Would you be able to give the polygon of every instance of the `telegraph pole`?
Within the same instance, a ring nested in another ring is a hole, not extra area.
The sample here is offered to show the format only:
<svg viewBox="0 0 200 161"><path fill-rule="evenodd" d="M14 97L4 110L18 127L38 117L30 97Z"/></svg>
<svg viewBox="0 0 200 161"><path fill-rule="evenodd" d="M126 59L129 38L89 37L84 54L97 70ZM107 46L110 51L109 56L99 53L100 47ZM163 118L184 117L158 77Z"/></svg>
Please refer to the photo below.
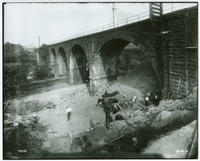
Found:
<svg viewBox="0 0 200 161"><path fill-rule="evenodd" d="M38 37L38 63L40 63L40 37Z"/></svg>
<svg viewBox="0 0 200 161"><path fill-rule="evenodd" d="M39 49L40 47L40 37L38 37Z"/></svg>
<svg viewBox="0 0 200 161"><path fill-rule="evenodd" d="M114 13L117 8L115 8L115 4L114 2L112 7L113 19L113 27L115 27L115 13Z"/></svg>

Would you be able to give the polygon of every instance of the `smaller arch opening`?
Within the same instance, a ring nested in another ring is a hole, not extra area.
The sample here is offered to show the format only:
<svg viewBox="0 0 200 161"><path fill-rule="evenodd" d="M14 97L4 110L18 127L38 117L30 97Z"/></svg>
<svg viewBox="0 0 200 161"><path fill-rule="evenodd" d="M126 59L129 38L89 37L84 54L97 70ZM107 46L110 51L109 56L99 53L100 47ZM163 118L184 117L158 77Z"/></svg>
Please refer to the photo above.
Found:
<svg viewBox="0 0 200 161"><path fill-rule="evenodd" d="M63 47L60 47L58 51L58 68L59 74L60 76L64 76L67 75L67 60L65 51L64 51Z"/></svg>
<svg viewBox="0 0 200 161"><path fill-rule="evenodd" d="M52 71L54 75L54 77L57 77L58 70L57 69L57 59L55 49L52 49L50 55L50 63Z"/></svg>
<svg viewBox="0 0 200 161"><path fill-rule="evenodd" d="M86 55L84 51L80 45L74 45L71 50L72 54L73 72L73 82L76 83L89 83L89 66L88 61Z"/></svg>
<svg viewBox="0 0 200 161"><path fill-rule="evenodd" d="M55 49L52 49L51 52L51 63L49 64L54 65L56 64L56 56Z"/></svg>

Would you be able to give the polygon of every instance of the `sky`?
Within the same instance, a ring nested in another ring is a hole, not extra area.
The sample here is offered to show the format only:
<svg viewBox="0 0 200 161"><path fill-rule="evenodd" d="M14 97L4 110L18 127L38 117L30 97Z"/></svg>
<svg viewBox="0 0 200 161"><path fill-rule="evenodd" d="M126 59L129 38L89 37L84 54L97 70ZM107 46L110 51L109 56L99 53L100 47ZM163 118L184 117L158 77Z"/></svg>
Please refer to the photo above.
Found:
<svg viewBox="0 0 200 161"><path fill-rule="evenodd" d="M57 42L65 40L69 37L75 34L87 31L90 31L95 28L102 26L106 24L112 23L113 19L112 20L113 15L112 11L113 3L6 3L4 6L4 43L9 42L22 45L28 47L39 47L39 36L40 38L40 44L48 44ZM129 17L144 12L148 13L149 7L149 3L115 3L115 21ZM195 5L190 3L181 3L177 4L173 4L173 10L175 10ZM164 4L164 10L171 8L165 12L172 11L172 4Z"/></svg>

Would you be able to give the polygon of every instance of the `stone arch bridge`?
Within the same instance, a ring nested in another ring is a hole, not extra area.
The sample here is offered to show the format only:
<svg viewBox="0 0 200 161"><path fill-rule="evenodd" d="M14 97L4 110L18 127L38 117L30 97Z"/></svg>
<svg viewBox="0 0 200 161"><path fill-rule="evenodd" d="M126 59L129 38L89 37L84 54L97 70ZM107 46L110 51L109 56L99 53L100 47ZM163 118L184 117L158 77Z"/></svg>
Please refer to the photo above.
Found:
<svg viewBox="0 0 200 161"><path fill-rule="evenodd" d="M41 65L43 63L50 64L56 77L66 76L68 82L73 84L80 83L89 83L89 87L91 91L95 92L98 88L100 84L108 80L108 78L115 78L116 74L115 65L116 67L117 61L116 56L119 56L124 48L130 43L134 44L136 47L141 49L145 54L147 58L154 58L154 62L155 69L159 78L162 89L171 90L172 93L176 95L177 91L183 96L197 84L197 29L198 20L197 15L198 10L197 7L191 7L163 15L162 16L159 24L152 19L151 18L101 32L95 33L45 46L40 48L39 56Z"/></svg>

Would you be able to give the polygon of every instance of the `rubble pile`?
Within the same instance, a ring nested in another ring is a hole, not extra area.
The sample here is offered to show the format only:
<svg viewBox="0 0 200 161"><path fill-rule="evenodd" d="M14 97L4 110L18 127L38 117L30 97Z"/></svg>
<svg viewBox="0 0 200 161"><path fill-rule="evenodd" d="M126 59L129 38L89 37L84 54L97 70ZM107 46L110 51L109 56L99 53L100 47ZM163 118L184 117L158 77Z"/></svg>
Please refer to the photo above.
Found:
<svg viewBox="0 0 200 161"><path fill-rule="evenodd" d="M76 136L73 141L73 151L77 150L87 152L93 152L118 140L129 135L131 135L133 146L137 142L138 147L135 147L136 149L145 148L141 145L146 145L148 142L156 137L167 134L166 132L172 131L180 128L188 124L197 118L197 102L195 102L197 99L197 91L195 87L194 90L185 99L179 100L162 100L158 106L152 105L146 107L138 101L139 102L132 102L128 99L121 99L118 103L122 110L119 111L119 114L123 116L124 120L115 120L110 123L110 127L108 130L105 126L105 122L102 122L90 129ZM78 139L78 144L76 143ZM86 140L83 138L87 138Z"/></svg>
<svg viewBox="0 0 200 161"><path fill-rule="evenodd" d="M158 86L158 84L154 70L152 67L151 62L147 61L145 61L140 65L129 71L128 72L126 75L120 76L117 77L117 80L110 82L102 83L100 87L98 89L98 93L96 93L97 96L101 96L105 91L106 89L108 92L117 91L115 90L119 91L120 94L115 97L120 100L126 99L127 100L132 99L133 96L137 96L137 100L141 102L142 102L145 94L150 92Z"/></svg>
<svg viewBox="0 0 200 161"><path fill-rule="evenodd" d="M136 89L142 93L144 94L149 92L153 91L153 90L158 84L154 70L150 61L144 61L143 63L132 70L128 71L128 73L124 76L119 77L117 81L117 83L124 85L125 85L129 88L131 87ZM117 90L116 88L115 90Z"/></svg>
<svg viewBox="0 0 200 161"><path fill-rule="evenodd" d="M119 91L120 94L116 96L117 99L122 100L128 100L132 99L133 96L137 96L137 99L140 101L142 101L144 96L143 93L141 93L138 89L125 85L119 83L115 83L110 86L109 87L107 90L108 92L115 91L115 90Z"/></svg>
<svg viewBox="0 0 200 161"><path fill-rule="evenodd" d="M7 142L4 145L5 158L25 157L28 156L35 157L33 156L40 152L42 144L45 139L46 135L46 127L40 124L38 119L37 114L25 115L21 116L16 114L15 115L7 114L3 114L5 115L4 126L4 142Z"/></svg>

